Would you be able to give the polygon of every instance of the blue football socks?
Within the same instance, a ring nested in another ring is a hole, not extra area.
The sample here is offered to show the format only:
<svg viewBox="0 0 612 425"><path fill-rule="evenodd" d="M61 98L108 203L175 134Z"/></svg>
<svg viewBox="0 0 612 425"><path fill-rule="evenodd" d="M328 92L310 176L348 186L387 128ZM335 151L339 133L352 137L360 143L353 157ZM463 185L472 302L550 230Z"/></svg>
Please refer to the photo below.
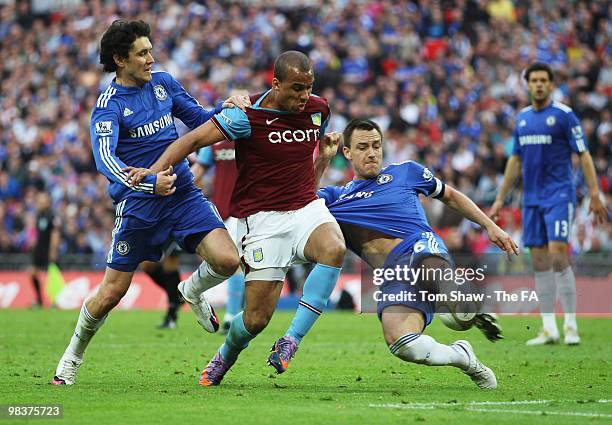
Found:
<svg viewBox="0 0 612 425"><path fill-rule="evenodd" d="M244 324L242 312L239 312L232 321L230 329L224 343L220 349L221 356L225 362L231 365L235 362L240 352L246 348L251 340L255 337L249 333Z"/></svg>
<svg viewBox="0 0 612 425"><path fill-rule="evenodd" d="M243 310L244 298L245 285L244 280L244 275L239 273L231 276L228 280L228 296L226 316L226 320L232 320L239 312Z"/></svg>
<svg viewBox="0 0 612 425"><path fill-rule="evenodd" d="M306 280L304 285L302 298L300 300L298 308L290 327L286 333L286 336L290 336L294 338L299 342L309 331L321 314L335 286L340 274L341 268L320 264L316 264Z"/></svg>

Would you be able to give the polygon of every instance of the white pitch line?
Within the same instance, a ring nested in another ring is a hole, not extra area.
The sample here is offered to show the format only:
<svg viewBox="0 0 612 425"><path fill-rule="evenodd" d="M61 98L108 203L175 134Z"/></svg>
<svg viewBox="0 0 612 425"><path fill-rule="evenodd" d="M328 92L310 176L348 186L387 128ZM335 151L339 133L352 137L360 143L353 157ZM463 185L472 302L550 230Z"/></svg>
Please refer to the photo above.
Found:
<svg viewBox="0 0 612 425"><path fill-rule="evenodd" d="M541 404L546 404L552 402L552 400L523 400L521 401L502 401L498 402L492 401L473 401L465 403L461 402L425 402L421 403L419 402L402 404L396 403L378 404L370 404L370 407L397 407L399 408L407 406L413 406L414 408L423 407L444 407L463 406L470 405L468 406L491 405L518 405Z"/></svg>
<svg viewBox="0 0 612 425"><path fill-rule="evenodd" d="M542 416L543 415L571 416L588 417L593 417L612 418L612 414L580 412L571 412L543 411L522 410L510 409L494 409L474 408L466 407L466 411L484 412L505 413L536 415Z"/></svg>
<svg viewBox="0 0 612 425"><path fill-rule="evenodd" d="M576 402L579 400L524 400L520 401L503 401L499 402L487 401L481 402L473 401L465 403L444 403L440 402L420 403L412 403L400 404L396 403L376 404L369 404L368 407L389 408L411 410L432 410L436 408L453 407L463 407L464 411L503 413L523 414L532 415L546 415L588 417L595 417L612 418L612 414L592 412L535 411L531 410L503 409L476 407L472 406L490 406L513 405L524 405L545 404L555 402ZM596 403L603 404L612 402L612 400L603 399L594 401Z"/></svg>
<svg viewBox="0 0 612 425"><path fill-rule="evenodd" d="M428 406L435 407L472 406L503 405L526 405L537 404L560 403L578 403L582 401L584 403L582 404L595 403L603 404L612 402L612 400L602 399L598 400L589 401L583 400L535 400L501 401L480 401L458 402L427 402L401 403L371 404L368 406L373 407L397 407L399 408L407 406L422 407Z"/></svg>

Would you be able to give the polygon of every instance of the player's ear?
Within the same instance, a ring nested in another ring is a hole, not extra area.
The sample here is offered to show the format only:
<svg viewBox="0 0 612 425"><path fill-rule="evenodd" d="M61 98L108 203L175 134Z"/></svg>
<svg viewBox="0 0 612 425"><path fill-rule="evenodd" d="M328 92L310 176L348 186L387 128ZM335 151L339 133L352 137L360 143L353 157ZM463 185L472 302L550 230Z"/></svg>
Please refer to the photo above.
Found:
<svg viewBox="0 0 612 425"><path fill-rule="evenodd" d="M120 56L116 54L114 54L113 57L113 59L116 64L118 68L120 68L124 67L125 61L125 59Z"/></svg>
<svg viewBox="0 0 612 425"><path fill-rule="evenodd" d="M272 81L272 89L279 91L280 90L280 86L281 82L275 76Z"/></svg>
<svg viewBox="0 0 612 425"><path fill-rule="evenodd" d="M350 149L346 146L343 146L343 153L345 158L350 161L351 159Z"/></svg>

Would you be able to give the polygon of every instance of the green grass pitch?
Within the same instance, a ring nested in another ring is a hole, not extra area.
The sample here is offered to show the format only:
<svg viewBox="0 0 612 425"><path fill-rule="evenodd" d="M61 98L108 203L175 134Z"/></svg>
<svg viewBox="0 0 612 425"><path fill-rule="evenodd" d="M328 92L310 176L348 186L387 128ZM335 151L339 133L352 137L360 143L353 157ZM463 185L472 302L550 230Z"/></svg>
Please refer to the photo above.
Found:
<svg viewBox="0 0 612 425"><path fill-rule="evenodd" d="M34 423L88 424L228 424L237 425L270 423L305 424L403 424L408 423L441 424L531 424L612 423L612 395L610 353L612 338L609 318L579 318L583 344L574 348L565 346L525 347L524 341L535 334L539 325L538 317L501 317L506 339L493 345L475 329L461 333L446 329L436 320L428 329L429 334L446 343L465 338L471 342L481 360L496 372L500 387L494 391L479 390L466 375L451 367L428 367L405 363L390 355L383 341L378 319L373 314L325 313L304 341L286 374L276 376L265 363L270 345L284 332L292 317L290 312L278 312L267 329L252 342L229 373L220 387L204 388L196 385L200 371L222 342L222 337L204 333L197 325L191 312L183 312L177 330L163 331L154 329L161 317L161 312L115 311L90 344L76 386L56 387L49 384L58 361L74 328L78 312L53 311L0 310L0 368L4 382L0 387L0 404L63 404L64 419L35 420ZM2 419L0 424L32 422L22 419Z"/></svg>

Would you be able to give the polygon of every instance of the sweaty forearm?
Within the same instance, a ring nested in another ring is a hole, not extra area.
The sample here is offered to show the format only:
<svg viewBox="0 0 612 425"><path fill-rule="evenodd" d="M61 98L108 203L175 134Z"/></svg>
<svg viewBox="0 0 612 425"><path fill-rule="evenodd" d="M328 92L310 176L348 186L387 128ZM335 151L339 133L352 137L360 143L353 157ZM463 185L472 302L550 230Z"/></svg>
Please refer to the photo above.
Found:
<svg viewBox="0 0 612 425"><path fill-rule="evenodd" d="M445 194L442 200L446 205L471 221L480 225L486 229L491 225L494 224L492 220L470 199L463 193L447 185L446 187Z"/></svg>
<svg viewBox="0 0 612 425"><path fill-rule="evenodd" d="M194 143L187 139L180 138L173 143L166 149L162 155L153 165L150 169L153 173L157 173L168 168L171 165L173 165L186 158L189 154L197 149L193 147Z"/></svg>
<svg viewBox="0 0 612 425"><path fill-rule="evenodd" d="M162 155L153 165L150 169L154 174L166 169L171 165L173 165L183 160L191 153L202 147L211 145L224 139L224 136L210 120L193 130L182 136L174 142L166 149Z"/></svg>
<svg viewBox="0 0 612 425"><path fill-rule="evenodd" d="M325 171L331 160L331 158L326 158L320 155L316 158L314 165L315 179L316 187L319 188L320 186L320 180L322 177Z"/></svg>

